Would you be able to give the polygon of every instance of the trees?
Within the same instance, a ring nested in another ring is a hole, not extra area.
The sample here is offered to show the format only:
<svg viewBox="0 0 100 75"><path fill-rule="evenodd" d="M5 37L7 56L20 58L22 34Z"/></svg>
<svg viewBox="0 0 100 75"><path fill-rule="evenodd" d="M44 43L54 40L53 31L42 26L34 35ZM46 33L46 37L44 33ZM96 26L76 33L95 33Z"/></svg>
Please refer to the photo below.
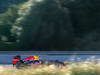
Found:
<svg viewBox="0 0 100 75"><path fill-rule="evenodd" d="M24 50L31 49L29 50L36 49L44 49L51 50L55 49L60 50L83 49L91 49L92 47L95 48L99 49L99 39L96 38L100 37L99 32L100 34L100 28L99 24L100 24L99 20L100 16L100 11L99 6L100 2L97 0L17 0L16 2L15 1L7 0L5 2L8 1L13 5L9 6L9 2L5 12L6 13L1 13L0 16L0 35L5 35L9 41L16 40L13 42L17 43L15 42L19 43L17 44L20 48L18 49L26 49ZM4 0L1 0L0 4L1 4L0 6L4 3ZM85 45L83 44L87 44L87 46ZM12 36L12 40L11 38ZM97 41L94 41L95 40ZM17 47L16 48L17 50Z"/></svg>
<svg viewBox="0 0 100 75"><path fill-rule="evenodd" d="M14 6L12 6L8 8L8 11L2 14L0 14L0 29L1 27L0 32L1 37L4 36L5 36L10 39L9 36L11 36L11 31L10 31L14 22L15 22L15 20L17 17L17 8Z"/></svg>
<svg viewBox="0 0 100 75"><path fill-rule="evenodd" d="M75 38L73 39L77 42L75 42L75 46L76 50L91 50L96 49L94 50L99 50L98 44L99 46L99 41L100 39L97 39L100 37L99 32L100 34L100 25L99 27L100 21L99 23L100 13L99 15L100 11L100 7L99 9L100 1L98 0L73 0L75 1L67 0L69 1L65 0L60 1L62 2L62 6L66 8L69 8L71 19L72 25L74 29Z"/></svg>
<svg viewBox="0 0 100 75"><path fill-rule="evenodd" d="M8 0L4 1L4 0L1 2L0 0L0 4L2 5L0 5L3 10L5 10L4 8L6 8L6 10L5 12L0 13L0 50L6 50L4 49L9 50L10 48L10 50L15 48L15 45L17 38L16 39L17 36L11 32L12 29L15 22L18 17L17 11L18 13L18 6L20 5L16 5L12 3L11 5L8 4L12 2L11 1L7 3L7 1L10 1Z"/></svg>
<svg viewBox="0 0 100 75"><path fill-rule="evenodd" d="M56 0L44 0L41 2L36 2L35 5L33 1L33 4L30 9L30 11L26 17L24 16L25 17L23 21L20 23L23 27L23 31L21 35L20 43L19 43L22 49L24 48L25 49L52 49L50 50L55 49L70 49L72 46L72 41L71 43L73 36L73 32L72 25L70 21L69 12L68 14L69 10L68 9L64 10L63 8L59 8L58 4Z"/></svg>

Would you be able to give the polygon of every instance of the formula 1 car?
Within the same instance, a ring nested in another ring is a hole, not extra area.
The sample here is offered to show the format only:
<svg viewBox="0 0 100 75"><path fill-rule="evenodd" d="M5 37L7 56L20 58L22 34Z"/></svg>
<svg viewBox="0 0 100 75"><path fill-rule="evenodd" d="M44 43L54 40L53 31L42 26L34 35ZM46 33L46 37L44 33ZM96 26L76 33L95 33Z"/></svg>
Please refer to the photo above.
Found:
<svg viewBox="0 0 100 75"><path fill-rule="evenodd" d="M31 66L37 66L41 64L40 59L39 61L39 56L30 56L23 59L20 58L20 56L15 56L12 61L14 67L15 66L17 68L19 68Z"/></svg>
<svg viewBox="0 0 100 75"><path fill-rule="evenodd" d="M56 60L50 60L46 61L40 60L38 56L31 56L27 57L23 59L16 58L19 59L15 62L17 63L14 63L14 64L17 69L29 67L33 67L36 66L36 67L40 65L45 65L43 64L48 65L54 65L58 67L61 66L65 66L64 62L63 62ZM18 60L19 60L19 61L18 62Z"/></svg>

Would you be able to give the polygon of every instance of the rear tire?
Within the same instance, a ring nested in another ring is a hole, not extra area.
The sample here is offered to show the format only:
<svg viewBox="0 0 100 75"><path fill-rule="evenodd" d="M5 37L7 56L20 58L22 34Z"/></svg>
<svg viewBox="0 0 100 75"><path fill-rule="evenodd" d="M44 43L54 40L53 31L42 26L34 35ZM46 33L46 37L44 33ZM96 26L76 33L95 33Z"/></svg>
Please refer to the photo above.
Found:
<svg viewBox="0 0 100 75"><path fill-rule="evenodd" d="M20 69L26 66L26 64L21 60L16 63L16 68L19 69Z"/></svg>

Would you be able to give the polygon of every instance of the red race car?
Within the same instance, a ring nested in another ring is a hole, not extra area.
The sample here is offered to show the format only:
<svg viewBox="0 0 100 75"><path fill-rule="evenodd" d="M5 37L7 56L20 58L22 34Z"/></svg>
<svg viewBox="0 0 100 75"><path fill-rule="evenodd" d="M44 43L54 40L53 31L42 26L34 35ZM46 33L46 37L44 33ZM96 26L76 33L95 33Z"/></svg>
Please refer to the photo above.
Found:
<svg viewBox="0 0 100 75"><path fill-rule="evenodd" d="M42 63L41 62L39 58L39 56L29 56L23 59L22 60L20 56L15 56L12 60L13 67L14 66L16 66L16 68L20 68L28 66L38 66Z"/></svg>
<svg viewBox="0 0 100 75"><path fill-rule="evenodd" d="M46 61L40 60L39 56L29 56L23 59L22 60L20 56L15 56L13 59L12 63L14 63L12 64L16 66L15 67L19 69L22 68L33 66L34 68L34 66L38 66L43 64L48 65L52 65L52 64L58 67L63 66L65 66L64 62L63 62L56 60L50 60Z"/></svg>

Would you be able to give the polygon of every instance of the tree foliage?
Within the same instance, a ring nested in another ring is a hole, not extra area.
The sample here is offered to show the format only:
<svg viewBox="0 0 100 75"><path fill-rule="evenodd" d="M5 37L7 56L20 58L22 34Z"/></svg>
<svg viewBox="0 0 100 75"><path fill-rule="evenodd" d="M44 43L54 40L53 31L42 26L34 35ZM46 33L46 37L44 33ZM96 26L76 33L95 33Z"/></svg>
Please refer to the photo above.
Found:
<svg viewBox="0 0 100 75"><path fill-rule="evenodd" d="M59 7L59 5L56 0L44 0L41 2L34 2L33 0L33 3L31 7L29 8L30 10L28 11L31 11L25 14L29 14L22 17L26 17L21 22L20 24L22 25L23 29L21 37L20 44L21 48L32 49L70 49L72 46L73 30L69 15L69 13L68 9L64 10L64 9Z"/></svg>
<svg viewBox="0 0 100 75"><path fill-rule="evenodd" d="M100 21L99 23L100 15L100 1L98 0L17 0L17 2L12 2L13 1L13 0L8 1L13 3L12 4L12 7L5 8L8 10L4 13L0 14L0 35L2 34L8 37L11 35L10 39L13 35L13 40L15 40L16 44L16 49L27 50L27 49L34 50L32 49L45 50L91 50L95 49L98 50L100 49L99 45L100 39L99 40L100 34L100 25L99 27ZM3 0L1 0L0 3L4 3ZM9 6L9 3L8 4Z"/></svg>

